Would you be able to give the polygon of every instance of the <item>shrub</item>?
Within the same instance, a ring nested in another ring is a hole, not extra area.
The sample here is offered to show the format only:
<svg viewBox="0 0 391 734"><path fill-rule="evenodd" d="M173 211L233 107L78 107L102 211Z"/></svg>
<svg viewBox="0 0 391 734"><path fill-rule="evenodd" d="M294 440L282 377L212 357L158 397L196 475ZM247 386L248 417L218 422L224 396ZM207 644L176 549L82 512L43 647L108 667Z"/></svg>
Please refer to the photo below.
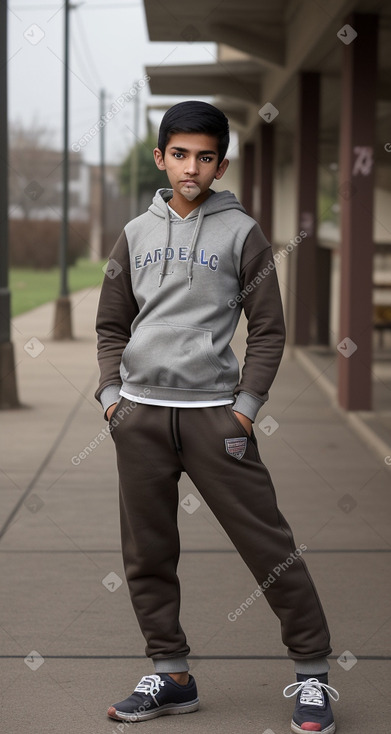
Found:
<svg viewBox="0 0 391 734"><path fill-rule="evenodd" d="M15 220L10 220L9 232L10 244L10 265L18 267L31 267L41 269L49 269L59 264L59 254L61 231L61 222L50 220ZM89 222L79 221L71 221L69 225L68 246L68 264L73 265L79 257L85 256L88 252L89 244Z"/></svg>

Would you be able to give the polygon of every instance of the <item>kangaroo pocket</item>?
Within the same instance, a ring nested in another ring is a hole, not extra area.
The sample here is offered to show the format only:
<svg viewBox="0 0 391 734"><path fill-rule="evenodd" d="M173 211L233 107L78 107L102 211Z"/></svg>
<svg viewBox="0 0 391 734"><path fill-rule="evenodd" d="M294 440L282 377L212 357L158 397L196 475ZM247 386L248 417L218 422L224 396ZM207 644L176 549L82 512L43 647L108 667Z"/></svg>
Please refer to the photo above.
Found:
<svg viewBox="0 0 391 734"><path fill-rule="evenodd" d="M124 381L131 384L167 387L181 389L201 389L225 388L225 369L213 352L212 331L199 328L163 323L156 323L149 325L139 325L122 354L121 376ZM232 380L232 364L229 368Z"/></svg>

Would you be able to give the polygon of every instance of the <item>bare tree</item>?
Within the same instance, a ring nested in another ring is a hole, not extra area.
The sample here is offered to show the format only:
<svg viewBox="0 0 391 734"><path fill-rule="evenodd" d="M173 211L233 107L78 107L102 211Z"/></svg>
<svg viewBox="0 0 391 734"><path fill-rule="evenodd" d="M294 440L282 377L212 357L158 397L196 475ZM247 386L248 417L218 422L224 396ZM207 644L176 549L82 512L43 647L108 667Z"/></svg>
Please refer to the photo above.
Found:
<svg viewBox="0 0 391 734"><path fill-rule="evenodd" d="M12 219L12 210L17 218L28 219L40 212L54 210L50 218L54 218L59 209L61 186L61 154L52 147L53 132L35 120L31 126L27 128L19 121L10 124L9 137L10 147L9 166L10 215Z"/></svg>

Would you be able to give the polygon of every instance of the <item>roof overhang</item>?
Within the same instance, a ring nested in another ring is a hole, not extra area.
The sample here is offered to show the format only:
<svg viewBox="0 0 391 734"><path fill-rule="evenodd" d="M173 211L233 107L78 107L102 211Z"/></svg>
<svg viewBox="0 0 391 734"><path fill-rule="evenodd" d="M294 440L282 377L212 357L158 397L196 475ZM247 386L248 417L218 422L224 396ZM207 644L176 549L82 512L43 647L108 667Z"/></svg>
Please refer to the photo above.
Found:
<svg viewBox="0 0 391 734"><path fill-rule="evenodd" d="M337 34L351 12L381 14L379 33L379 68L377 98L377 135L379 140L387 140L386 125L389 119L391 92L389 73L391 58L391 5L389 0L329 0L324 8L312 0L228 0L211 7L210 0L199 0L195 3L185 3L181 0L167 0L164 4L155 0L144 0L145 9L150 39L174 43L212 42L220 44L215 64L148 67L151 78L151 90L153 94L176 95L183 97L208 95L217 98L223 109L232 108L232 120L247 128L246 136L250 135L259 120L258 109L268 102L274 103L279 112L280 128L284 136L295 135L296 125L298 72L319 72L322 79L321 92L322 96L321 145L332 145L335 159L338 136L340 111L342 43ZM240 51L230 57L227 46Z"/></svg>
<svg viewBox="0 0 391 734"><path fill-rule="evenodd" d="M149 83L152 94L190 96L209 96L222 95L235 98L249 104L257 104L260 94L260 78L259 69L253 64L246 62L218 62L214 64L191 64L187 65L147 66L146 71L150 79Z"/></svg>
<svg viewBox="0 0 391 734"><path fill-rule="evenodd" d="M279 67L285 63L286 51L285 26L286 0L240 0L226 0L211 7L210 0L198 0L194 3L185 3L181 0L172 0L162 3L151 0L144 0L145 10L150 40L154 41L211 42L227 44L255 57L267 65Z"/></svg>
<svg viewBox="0 0 391 734"><path fill-rule="evenodd" d="M253 66L254 74L262 75L262 86L258 88L258 103L269 101L274 102L285 96L296 83L295 78L298 71L308 69L328 73L339 72L342 45L337 33L341 22L352 9L366 13L374 3L387 6L386 0L328 0L327 9L323 13L319 5L311 0L240 0L226 0L211 7L210 0L202 0L189 4L179 0L170 0L164 3L153 0L144 0L144 4L150 39L155 41L186 42L211 42L225 44L248 55L248 64ZM153 93L161 93L165 83L163 70L162 76L156 75ZM188 67L177 66L177 74L182 76L188 73ZM239 99L244 99L246 93L238 89ZM205 81L200 83L200 89L204 90L207 85ZM256 87L250 84L250 94ZM232 97L233 84L228 95ZM220 94L217 86L213 93ZM229 80L225 79L225 86L229 85Z"/></svg>

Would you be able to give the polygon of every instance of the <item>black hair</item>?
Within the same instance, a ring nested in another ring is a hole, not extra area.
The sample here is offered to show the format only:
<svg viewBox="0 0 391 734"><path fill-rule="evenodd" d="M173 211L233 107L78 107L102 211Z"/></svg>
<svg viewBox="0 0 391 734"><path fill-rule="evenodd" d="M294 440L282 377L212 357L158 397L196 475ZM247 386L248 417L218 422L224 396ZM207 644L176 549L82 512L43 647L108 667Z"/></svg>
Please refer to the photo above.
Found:
<svg viewBox="0 0 391 734"><path fill-rule="evenodd" d="M200 101L186 101L175 105L167 110L162 119L159 130L158 139L158 146L164 158L166 148L171 135L177 133L203 133L216 136L218 140L218 162L220 165L226 154L229 143L229 125L228 120L222 111L210 104Z"/></svg>

